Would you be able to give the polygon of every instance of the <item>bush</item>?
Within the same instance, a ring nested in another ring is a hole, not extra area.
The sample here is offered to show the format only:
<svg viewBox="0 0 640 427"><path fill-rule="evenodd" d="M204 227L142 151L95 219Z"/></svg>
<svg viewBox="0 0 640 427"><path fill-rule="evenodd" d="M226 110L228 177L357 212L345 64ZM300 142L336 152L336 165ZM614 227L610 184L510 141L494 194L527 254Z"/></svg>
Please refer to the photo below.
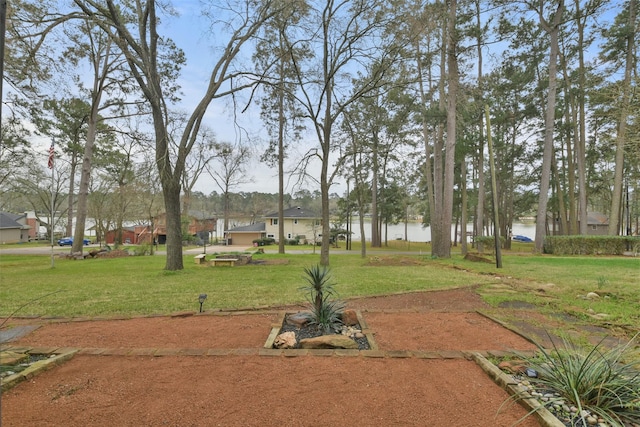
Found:
<svg viewBox="0 0 640 427"><path fill-rule="evenodd" d="M142 256L146 255L151 254L151 245L149 244L140 244L142 245L135 246L133 249L133 255L138 256Z"/></svg>
<svg viewBox="0 0 640 427"><path fill-rule="evenodd" d="M478 248L483 248L483 253L485 249L489 249L492 255L495 251L495 238L492 234L492 236L475 236L473 241L475 246L476 244ZM501 247L505 246L505 236L500 236Z"/></svg>
<svg viewBox="0 0 640 427"><path fill-rule="evenodd" d="M543 247L545 253L559 255L622 255L625 251L629 250L636 253L640 251L640 238L628 236L595 236L574 235L570 236L546 236Z"/></svg>
<svg viewBox="0 0 640 427"><path fill-rule="evenodd" d="M537 371L538 376L529 380L537 388L544 390L551 390L578 409L576 416L581 419L582 425L587 425L585 411L605 420L608 425L622 426L626 423L640 423L640 361L630 362L624 360L632 358L631 354L637 335L628 344L610 349L604 348L603 340L592 348L584 350L565 339L561 348L553 342L552 350L546 350L538 344L540 352L537 357L525 357L528 367ZM555 401L551 399L544 405L553 405Z"/></svg>
<svg viewBox="0 0 640 427"><path fill-rule="evenodd" d="M259 246L263 246L270 245L275 243L275 239L273 238L263 238L259 239L255 239L251 242L258 245Z"/></svg>

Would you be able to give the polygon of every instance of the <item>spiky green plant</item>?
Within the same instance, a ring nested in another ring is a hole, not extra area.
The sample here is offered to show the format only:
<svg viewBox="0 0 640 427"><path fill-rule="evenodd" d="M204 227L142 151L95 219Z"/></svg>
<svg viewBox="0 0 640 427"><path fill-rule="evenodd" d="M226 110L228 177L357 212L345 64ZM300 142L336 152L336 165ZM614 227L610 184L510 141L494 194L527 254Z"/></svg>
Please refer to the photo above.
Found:
<svg viewBox="0 0 640 427"><path fill-rule="evenodd" d="M561 347L551 340L554 346L549 351L538 345L540 352L536 357L525 357L529 367L538 372L538 377L530 380L536 388L551 390L576 407L584 425L587 425L582 410L587 410L596 417L604 419L608 425L621 426L627 423L640 423L640 364L640 360L629 360L631 351L636 344L637 335L627 343L610 349L603 345L604 339L590 349L582 348L564 338Z"/></svg>
<svg viewBox="0 0 640 427"><path fill-rule="evenodd" d="M610 285L609 280L604 276L598 276L597 281L597 288L601 290Z"/></svg>
<svg viewBox="0 0 640 427"><path fill-rule="evenodd" d="M338 325L342 323L341 317L345 306L343 302L332 298L337 295L331 282L331 274L329 268L325 266L316 265L309 268L304 268L306 285L299 289L307 293L307 299L310 304L309 321L312 325L315 325L325 333L329 333Z"/></svg>

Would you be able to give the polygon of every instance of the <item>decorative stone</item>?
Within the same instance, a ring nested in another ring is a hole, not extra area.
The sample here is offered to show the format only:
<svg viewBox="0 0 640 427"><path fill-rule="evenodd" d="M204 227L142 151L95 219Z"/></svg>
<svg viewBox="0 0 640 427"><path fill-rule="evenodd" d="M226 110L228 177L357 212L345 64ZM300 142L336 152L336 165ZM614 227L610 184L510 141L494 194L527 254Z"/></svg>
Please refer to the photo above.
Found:
<svg viewBox="0 0 640 427"><path fill-rule="evenodd" d="M308 323L309 320L308 313L300 312L292 314L286 316L285 320L286 324L294 326L300 328L304 326Z"/></svg>
<svg viewBox="0 0 640 427"><path fill-rule="evenodd" d="M342 321L344 325L350 326L354 326L359 324L359 323L356 310L350 309L346 309L342 314Z"/></svg>
<svg viewBox="0 0 640 427"><path fill-rule="evenodd" d="M317 337L302 339L300 342L300 347L304 349L332 349L336 348L343 349L358 349L358 343L345 336L334 334L330 334Z"/></svg>
<svg viewBox="0 0 640 427"><path fill-rule="evenodd" d="M28 354L24 353L19 353L8 351L2 351L0 354L0 362L4 365L15 365L23 361L28 359Z"/></svg>
<svg viewBox="0 0 640 427"><path fill-rule="evenodd" d="M525 361L515 360L510 361L502 361L498 366L500 369L512 374L520 374L525 373L527 369L525 365L524 366Z"/></svg>
<svg viewBox="0 0 640 427"><path fill-rule="evenodd" d="M600 297L601 296L594 292L590 292L586 294L586 298L589 299L599 299Z"/></svg>
<svg viewBox="0 0 640 427"><path fill-rule="evenodd" d="M280 349L286 349L295 348L297 343L295 333L291 331L285 332L277 336L274 342L274 347Z"/></svg>

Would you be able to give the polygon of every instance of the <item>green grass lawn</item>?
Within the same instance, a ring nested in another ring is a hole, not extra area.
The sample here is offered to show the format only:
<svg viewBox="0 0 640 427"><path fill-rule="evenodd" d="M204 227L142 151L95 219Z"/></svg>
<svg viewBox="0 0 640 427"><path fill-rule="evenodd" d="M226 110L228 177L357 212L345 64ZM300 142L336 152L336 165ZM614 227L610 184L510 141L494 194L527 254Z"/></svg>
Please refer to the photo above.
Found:
<svg viewBox="0 0 640 427"><path fill-rule="evenodd" d="M317 254L268 254L254 255L254 259L286 259L289 263L282 265L253 265L230 267L206 267L195 265L190 255L185 255L185 269L177 272L164 271L164 256L140 256L110 259L88 259L83 261L56 259L54 269L49 256L30 256L4 255L0 257L0 317L15 313L19 316L99 316L159 314L198 309L198 294L209 294L204 306L206 310L277 306L304 302L306 296L298 289L304 284L303 269L319 262ZM516 299L569 311L585 311L590 308L610 315L610 320L617 323L640 325L640 259L625 257L564 257L504 254L503 269L496 269L494 265L467 261L455 253L451 259L433 260L426 249L416 244L417 249L413 254L385 255L371 251L364 260L355 249L351 254L331 254L331 267L336 289L342 298L477 285L482 289L498 283L511 284L516 293L494 294L486 296L488 302L495 304L505 300ZM590 301L577 298L591 291L608 291L612 298ZM398 262L376 263L375 257L395 257ZM540 285L544 285L545 293L534 292Z"/></svg>

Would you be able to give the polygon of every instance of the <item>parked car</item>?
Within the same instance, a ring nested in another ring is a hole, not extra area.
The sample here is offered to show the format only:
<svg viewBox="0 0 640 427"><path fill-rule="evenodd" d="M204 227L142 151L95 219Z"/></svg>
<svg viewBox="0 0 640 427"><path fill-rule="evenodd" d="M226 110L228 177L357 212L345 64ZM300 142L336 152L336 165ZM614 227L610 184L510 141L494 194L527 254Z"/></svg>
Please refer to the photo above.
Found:
<svg viewBox="0 0 640 427"><path fill-rule="evenodd" d="M73 244L73 237L65 237L63 238L58 240L58 242L57 242L59 246L72 246ZM83 243L85 246L90 244L90 241L87 239L83 239Z"/></svg>
<svg viewBox="0 0 640 427"><path fill-rule="evenodd" d="M534 241L530 238L526 236L520 235L514 235L512 238L512 240L520 242L529 243L533 242Z"/></svg>

